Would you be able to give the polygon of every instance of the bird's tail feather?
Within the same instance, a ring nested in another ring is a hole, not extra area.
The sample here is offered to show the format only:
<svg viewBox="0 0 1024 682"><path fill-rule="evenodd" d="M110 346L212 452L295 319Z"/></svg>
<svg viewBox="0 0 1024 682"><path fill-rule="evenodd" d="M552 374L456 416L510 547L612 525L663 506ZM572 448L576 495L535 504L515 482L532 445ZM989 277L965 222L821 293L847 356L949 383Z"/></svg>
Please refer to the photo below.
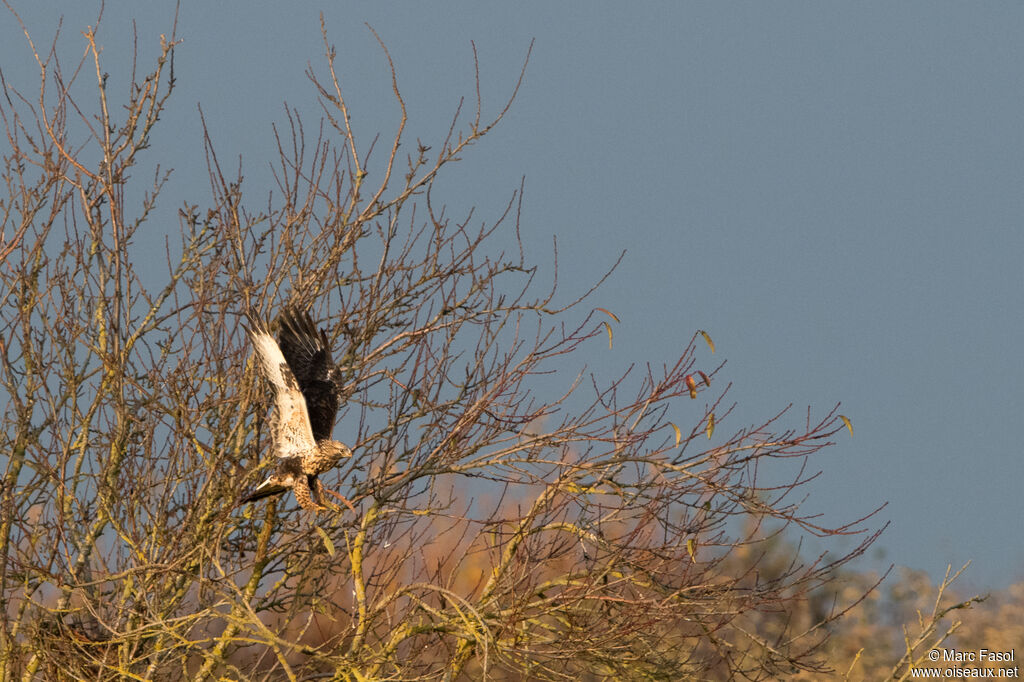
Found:
<svg viewBox="0 0 1024 682"><path fill-rule="evenodd" d="M240 503L247 503L282 493L288 490L288 487L279 485L268 485L266 482L258 487L250 494L242 499Z"/></svg>

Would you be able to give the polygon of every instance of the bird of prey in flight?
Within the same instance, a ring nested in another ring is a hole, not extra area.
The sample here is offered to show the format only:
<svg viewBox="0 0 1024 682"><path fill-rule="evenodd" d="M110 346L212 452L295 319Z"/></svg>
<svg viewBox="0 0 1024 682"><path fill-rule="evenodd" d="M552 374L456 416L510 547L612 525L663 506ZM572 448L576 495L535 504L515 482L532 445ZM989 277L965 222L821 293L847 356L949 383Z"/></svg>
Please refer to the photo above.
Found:
<svg viewBox="0 0 1024 682"><path fill-rule="evenodd" d="M291 488L300 506L315 513L321 509L323 487L317 476L334 467L340 459L353 456L348 446L331 438L334 422L342 396L341 370L333 363L325 330L317 331L308 312L285 309L279 317L280 332L276 341L254 310L250 309L247 316L249 326L246 330L254 348L259 367L274 389L276 416L274 427L274 449L277 459L276 470L241 501L245 503L281 493ZM351 507L347 500L336 492L327 490Z"/></svg>

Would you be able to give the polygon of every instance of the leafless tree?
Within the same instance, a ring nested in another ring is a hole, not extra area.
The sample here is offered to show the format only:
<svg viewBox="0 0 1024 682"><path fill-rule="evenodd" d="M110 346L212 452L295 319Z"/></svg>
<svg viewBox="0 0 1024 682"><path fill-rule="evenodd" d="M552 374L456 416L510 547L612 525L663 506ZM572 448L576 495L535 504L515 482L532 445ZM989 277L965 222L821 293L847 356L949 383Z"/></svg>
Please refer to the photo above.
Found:
<svg viewBox="0 0 1024 682"><path fill-rule="evenodd" d="M4 82L0 111L7 142L3 171L0 332L0 382L4 398L0 597L0 668L4 679L671 679L690 678L771 679L793 670L823 671L817 652L832 622L856 601L829 602L835 571L878 537L861 519L829 528L801 509L804 486L815 477L812 458L844 425L836 410L795 420L788 410L727 435L732 412L707 333L696 331L679 358L665 365L639 364L614 379L587 372L578 351L611 342L618 318L598 305L597 285L580 297L541 287L518 242L521 188L493 219L451 218L434 194L435 180L503 119L519 89L488 119L478 82L470 105L457 104L449 130L432 144L405 140L406 112L394 68L389 73L401 121L386 145L356 136L325 29L325 62L307 73L322 106L314 136L296 109L274 133L279 152L272 198L225 169L207 135L212 200L179 207L179 234L166 240L160 275L151 249L169 173L151 164L150 139L175 88L173 30L148 74L132 73L126 99L114 101L93 28L88 30L85 57L68 71L56 55L27 42L39 67L39 90L27 93ZM345 400L336 433L356 454L323 480L356 507L311 517L288 496L241 506L238 502L270 465L269 390L253 366L240 320L249 305L270 319L286 305L311 309L346 373ZM852 551L806 560L778 540L782 534L859 535ZM782 483L783 460L800 464Z"/></svg>

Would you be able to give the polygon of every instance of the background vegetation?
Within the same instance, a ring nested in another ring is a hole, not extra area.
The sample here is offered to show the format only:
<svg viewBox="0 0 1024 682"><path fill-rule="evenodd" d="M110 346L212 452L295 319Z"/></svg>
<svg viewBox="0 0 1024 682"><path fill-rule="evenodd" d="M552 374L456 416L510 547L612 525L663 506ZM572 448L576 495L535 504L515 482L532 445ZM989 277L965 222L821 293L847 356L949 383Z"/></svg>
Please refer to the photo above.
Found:
<svg viewBox="0 0 1024 682"><path fill-rule="evenodd" d="M826 526L800 507L816 471L815 455L846 429L836 410L782 411L750 425L733 425L710 335L697 329L677 359L636 365L620 377L587 371L576 353L586 345L612 344L618 317L600 306L600 276L582 297L543 287L518 242L519 190L493 217L448 216L434 182L506 115L519 85L496 107L476 96L453 112L451 128L429 142L405 140L405 110L395 70L388 74L402 122L386 141L355 136L326 30L324 62L307 74L322 106L318 126L304 124L310 113L291 110L276 132L275 188L247 188L241 167L229 172L206 138L211 198L179 205L173 239L160 198L172 175L147 157L160 114L173 101L175 33L163 38L154 64L137 66L129 83L110 83L91 28L82 62L68 65L28 40L40 72L38 92L22 92L5 84L0 110L7 142L3 170L0 331L0 383L4 394L0 598L0 669L4 679L753 679L849 673L853 678L901 675L947 634L994 649L1020 632L955 627L950 608L973 604L912 574L884 583L846 568L881 532L871 516ZM238 322L249 305L271 318L286 304L311 308L347 373L347 397L335 435L356 453L324 482L349 497L356 509L309 517L288 497L240 507L238 501L269 467L269 400ZM856 538L846 552L805 557L797 540L806 535ZM973 613L993 620L1021 603L1016 592Z"/></svg>

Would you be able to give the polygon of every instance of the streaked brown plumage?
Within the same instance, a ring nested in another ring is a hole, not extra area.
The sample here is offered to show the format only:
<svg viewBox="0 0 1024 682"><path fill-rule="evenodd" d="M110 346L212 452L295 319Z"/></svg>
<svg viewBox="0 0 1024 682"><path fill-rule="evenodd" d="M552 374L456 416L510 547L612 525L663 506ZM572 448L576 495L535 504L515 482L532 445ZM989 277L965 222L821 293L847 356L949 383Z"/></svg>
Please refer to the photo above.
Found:
<svg viewBox="0 0 1024 682"><path fill-rule="evenodd" d="M334 467L340 459L353 454L343 443L331 439L334 422L341 400L341 373L332 360L324 330L318 333L307 311L300 313L287 309L279 316L280 328L279 339L275 341L265 325L251 309L247 314L249 325L247 331L263 373L274 387L276 415L274 438L275 454L279 459L276 471L241 502L249 502L292 489L298 502L303 508L314 512L321 509L323 487L317 476Z"/></svg>

